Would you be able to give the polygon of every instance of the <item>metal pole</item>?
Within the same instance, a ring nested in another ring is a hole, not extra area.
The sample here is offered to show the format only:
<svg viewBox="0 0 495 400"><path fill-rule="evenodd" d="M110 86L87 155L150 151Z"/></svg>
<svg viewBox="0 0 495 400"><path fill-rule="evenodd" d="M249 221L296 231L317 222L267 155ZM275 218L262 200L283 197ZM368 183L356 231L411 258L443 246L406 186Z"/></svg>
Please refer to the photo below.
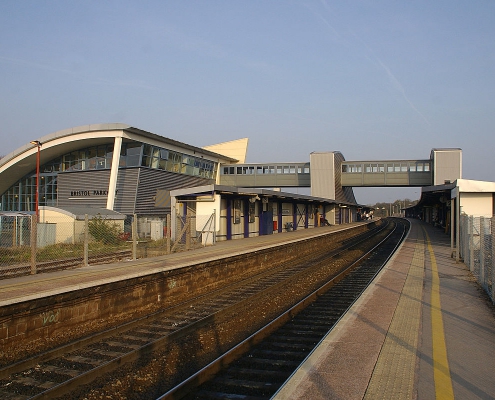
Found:
<svg viewBox="0 0 495 400"><path fill-rule="evenodd" d="M88 266L89 264L89 219L88 214L85 214L85 224L84 233L83 260L84 266Z"/></svg>
<svg viewBox="0 0 495 400"><path fill-rule="evenodd" d="M485 221L484 217L480 216L480 221L479 228L480 226L479 237L479 258L480 272L479 270L480 284L481 282L483 288L487 288L488 286L486 285L485 278L485 263L486 263L484 255L485 228L484 227Z"/></svg>
<svg viewBox="0 0 495 400"><path fill-rule="evenodd" d="M40 164L40 149L42 145L43 144L39 141L35 140L36 141L30 141L30 143L36 146L37 146L36 167L36 184L35 203L35 207L36 221L39 222L39 186Z"/></svg>
<svg viewBox="0 0 495 400"><path fill-rule="evenodd" d="M213 244L217 243L216 242L216 209L214 209L213 212L213 223L214 227L213 238Z"/></svg>
<svg viewBox="0 0 495 400"><path fill-rule="evenodd" d="M456 207L456 262L459 262L460 260L459 248L460 244L460 236L459 238L460 232L460 192L458 187L457 189L457 195L455 199Z"/></svg>
<svg viewBox="0 0 495 400"><path fill-rule="evenodd" d="M166 250L167 254L170 254L171 250L171 214L167 214L166 219L166 225L167 223L166 232Z"/></svg>
<svg viewBox="0 0 495 400"><path fill-rule="evenodd" d="M186 216L186 250L190 250L191 246L191 217L188 213Z"/></svg>
<svg viewBox="0 0 495 400"><path fill-rule="evenodd" d="M451 246L451 256L453 259L454 255L454 241L455 235L454 235L455 215L455 199L451 199L450 204L450 226Z"/></svg>
<svg viewBox="0 0 495 400"><path fill-rule="evenodd" d="M135 214L133 214L132 229L132 254L133 260L136 260L137 258L137 240L138 236L137 231L137 215Z"/></svg>
<svg viewBox="0 0 495 400"><path fill-rule="evenodd" d="M30 238L31 244L30 242L31 248L31 274L34 274L33 275L37 273L36 258L37 248L37 220L36 218L32 216L31 219L31 233Z"/></svg>
<svg viewBox="0 0 495 400"><path fill-rule="evenodd" d="M39 184L40 164L40 146L38 143L37 147L37 151L36 172L36 188L35 207L36 221L39 222Z"/></svg>
<svg viewBox="0 0 495 400"><path fill-rule="evenodd" d="M491 291L491 295L492 303L495 304L495 250L495 217L492 217L491 220L491 270L492 274L491 281L492 279Z"/></svg>
<svg viewBox="0 0 495 400"><path fill-rule="evenodd" d="M468 219L468 223L469 229L468 227L469 243L469 265L471 272L474 272L475 263L474 254L474 217L469 215ZM476 272L479 277L479 271L476 271Z"/></svg>

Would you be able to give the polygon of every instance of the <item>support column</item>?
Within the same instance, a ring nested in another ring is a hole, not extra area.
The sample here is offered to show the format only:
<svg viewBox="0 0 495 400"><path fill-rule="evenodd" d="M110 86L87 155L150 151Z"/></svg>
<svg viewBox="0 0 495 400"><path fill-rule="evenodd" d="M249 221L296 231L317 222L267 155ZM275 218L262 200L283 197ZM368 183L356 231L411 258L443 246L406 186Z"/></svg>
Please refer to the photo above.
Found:
<svg viewBox="0 0 495 400"><path fill-rule="evenodd" d="M113 153L112 164L109 183L108 189L107 204L106 208L110 210L114 209L115 198L116 194L117 186L118 171L120 162L120 157L122 141L122 137L118 136L120 137L115 137Z"/></svg>
<svg viewBox="0 0 495 400"><path fill-rule="evenodd" d="M232 201L229 197L226 200L226 239L231 241L232 237Z"/></svg>
<svg viewBox="0 0 495 400"><path fill-rule="evenodd" d="M454 258L455 246L455 217L456 213L455 208L456 199L451 199L450 202L450 228L451 248L451 258Z"/></svg>
<svg viewBox="0 0 495 400"><path fill-rule="evenodd" d="M455 226L456 232L456 262L460 262L460 247L459 249L460 243L460 199L461 195L458 187L457 189L457 196L455 200L456 206L456 228Z"/></svg>

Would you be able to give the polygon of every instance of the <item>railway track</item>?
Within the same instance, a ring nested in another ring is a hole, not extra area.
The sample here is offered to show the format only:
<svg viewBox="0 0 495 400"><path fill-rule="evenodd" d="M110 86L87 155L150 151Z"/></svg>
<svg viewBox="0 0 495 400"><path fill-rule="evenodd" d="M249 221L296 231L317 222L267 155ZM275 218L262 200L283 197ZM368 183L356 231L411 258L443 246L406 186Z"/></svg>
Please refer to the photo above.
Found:
<svg viewBox="0 0 495 400"><path fill-rule="evenodd" d="M385 227L379 227L356 237L348 238L329 249L324 249L311 257L300 261L295 265L285 265L243 280L233 285L107 331L90 336L7 367L0 370L0 397L7 399L39 399L60 397L71 398L97 398L102 393L120 393L121 398L154 398L169 390L225 352L248 335L259 329L274 317L268 310L274 309L274 313L294 306L308 289L313 290L329 277L338 278L343 265L354 259L362 257L364 250L357 250L363 243L384 234ZM295 298L281 300L276 307L269 303L287 288L294 292ZM153 372L156 368L165 372L156 377ZM260 316L264 303L267 307L266 315ZM250 312L258 317L249 316Z"/></svg>
<svg viewBox="0 0 495 400"><path fill-rule="evenodd" d="M36 263L36 270L38 274L41 273L51 272L84 266L84 257L73 257L65 259L39 262ZM88 264L99 264L115 262L124 259L128 259L132 257L132 250L122 250L107 254L90 255L88 259ZM30 275L31 273L31 266L26 264L22 265L18 265L0 266L0 279L4 279Z"/></svg>
<svg viewBox="0 0 495 400"><path fill-rule="evenodd" d="M367 287L388 260L407 233L406 223L400 223L396 229L374 249L363 258L348 268L352 271L342 273L337 282L330 282L308 296L296 305L234 348L159 398L159 400L174 399L202 400L231 399L270 399L283 385L311 352L328 333Z"/></svg>

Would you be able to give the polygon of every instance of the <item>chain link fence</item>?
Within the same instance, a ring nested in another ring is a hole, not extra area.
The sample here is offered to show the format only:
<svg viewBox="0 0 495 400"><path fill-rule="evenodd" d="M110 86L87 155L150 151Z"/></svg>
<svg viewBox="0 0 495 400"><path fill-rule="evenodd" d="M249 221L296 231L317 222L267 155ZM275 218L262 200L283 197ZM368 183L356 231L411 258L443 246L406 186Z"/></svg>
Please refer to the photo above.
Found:
<svg viewBox="0 0 495 400"><path fill-rule="evenodd" d="M495 269L493 266L493 259L495 256L495 248L494 244L495 234L495 217L476 217L470 216L463 214L460 219L460 247L459 245L460 256L483 288L488 294L495 305Z"/></svg>
<svg viewBox="0 0 495 400"><path fill-rule="evenodd" d="M215 243L214 216L177 217L177 229L176 240L172 242L170 214L167 218L135 217L118 220L106 219L98 215L80 220L67 216L59 216L48 223L36 223L36 215L13 213L0 215L0 279L91 265L158 256L192 249Z"/></svg>

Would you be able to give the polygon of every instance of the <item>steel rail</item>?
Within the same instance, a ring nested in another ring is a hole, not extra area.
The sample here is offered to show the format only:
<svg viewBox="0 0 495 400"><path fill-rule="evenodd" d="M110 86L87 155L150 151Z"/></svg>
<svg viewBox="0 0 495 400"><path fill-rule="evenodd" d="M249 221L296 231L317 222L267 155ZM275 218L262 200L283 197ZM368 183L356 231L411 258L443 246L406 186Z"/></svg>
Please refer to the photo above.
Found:
<svg viewBox="0 0 495 400"><path fill-rule="evenodd" d="M168 335L147 344L135 350L107 362L96 368L81 374L32 397L32 399L44 399L69 393L74 387L92 382L95 378L112 371L127 363L134 361L143 356L151 353L162 348L170 342L197 329L202 326L210 324L220 313L215 313L198 320L193 324L176 330ZM168 312L178 310L196 301L225 292L262 276L274 273L269 270L236 282L228 288L223 288L207 293L164 310L160 310L153 315L148 315L115 328L84 338L76 344L70 343L57 349L56 353L43 354L37 358L22 361L13 367L20 372L26 365L49 360L58 355L66 353L99 340L103 337L108 337L130 329L146 320L151 321ZM370 233L376 233L385 227L380 227L375 230L371 230L357 235L350 239L345 239L341 242L352 242L351 247L355 246L368 238ZM246 299L225 309L220 312L230 313L242 304ZM2 369L0 374L6 376L6 369ZM341 248L336 254L346 251ZM284 269L283 264L275 269ZM312 254L308 259L313 258L316 254ZM269 289L274 291L274 285ZM14 370L10 369L10 374Z"/></svg>
<svg viewBox="0 0 495 400"><path fill-rule="evenodd" d="M265 339L313 302L324 293L347 276L360 263L385 242L387 241L394 232L396 228L391 232L375 246L353 263L345 270L317 289L286 311L241 342L178 385L171 389L161 396L156 400L175 400L180 399L187 395L198 386L208 381L223 369ZM390 259L390 255L383 265ZM395 251L398 245L392 250Z"/></svg>

